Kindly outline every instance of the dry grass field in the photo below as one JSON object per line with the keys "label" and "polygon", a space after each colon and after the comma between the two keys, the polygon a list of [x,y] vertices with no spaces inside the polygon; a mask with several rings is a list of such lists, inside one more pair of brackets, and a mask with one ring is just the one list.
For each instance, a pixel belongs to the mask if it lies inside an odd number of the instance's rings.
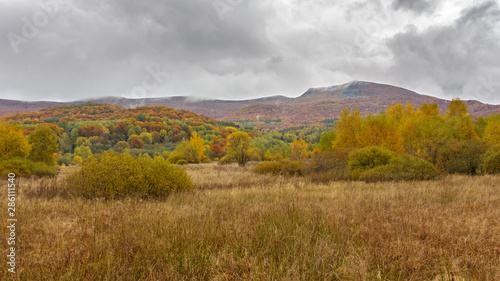
{"label": "dry grass field", "polygon": [[[206,164],[186,166],[197,187],[194,191],[176,193],[161,201],[133,199],[114,201],[71,199],[56,197],[49,180],[19,179],[17,246],[18,261],[15,276],[7,272],[7,244],[4,238],[0,262],[2,280],[500,280],[500,176],[473,177],[463,176],[449,176],[436,181],[392,183],[334,182],[327,184],[312,183],[306,178],[291,178],[253,175],[250,167],[224,166]],[[7,225],[7,182],[4,178],[4,190],[1,194],[0,220]],[[1,235],[6,238],[9,233],[7,227],[1,227]]]}

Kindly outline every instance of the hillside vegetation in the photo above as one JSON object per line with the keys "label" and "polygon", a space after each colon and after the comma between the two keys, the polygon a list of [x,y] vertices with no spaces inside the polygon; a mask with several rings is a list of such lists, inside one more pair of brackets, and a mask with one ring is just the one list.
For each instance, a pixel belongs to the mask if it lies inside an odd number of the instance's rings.
{"label": "hillside vegetation", "polygon": [[[379,114],[363,116],[361,111],[344,109],[339,119],[326,124],[323,128],[299,127],[276,132],[265,132],[223,121],[217,121],[190,112],[180,111],[165,107],[145,107],[129,109],[103,104],[83,104],[46,109],[42,111],[6,117],[3,124],[4,137],[0,137],[0,150],[14,148],[13,152],[4,153],[0,160],[0,172],[15,169],[11,163],[18,163],[20,174],[30,174],[24,170],[40,170],[40,175],[50,175],[46,167],[34,167],[43,161],[48,167],[56,163],[61,166],[79,165],[107,151],[129,154],[136,156],[160,157],[173,164],[202,163],[217,161],[222,164],[237,162],[243,167],[247,161],[275,161],[257,166],[256,173],[307,175],[319,181],[338,180],[359,180],[374,181],[432,179],[442,174],[471,174],[498,173],[500,169],[500,115],[493,115],[483,118],[473,119],[465,103],[457,99],[452,101],[445,112],[441,113],[438,104],[423,104],[415,109],[412,104],[394,104]],[[374,151],[386,150],[393,154],[391,160],[380,165],[371,165],[365,172],[358,169],[348,161],[362,149],[372,147]],[[30,136],[45,127],[45,139]],[[370,159],[380,154],[373,153],[363,156],[368,163],[377,159]],[[52,144],[49,148],[37,144],[48,143],[49,138]],[[32,154],[35,150],[46,155],[42,157]],[[14,151],[24,146],[22,154]],[[24,163],[23,157],[33,163]],[[23,141],[23,133],[28,141]],[[15,135],[18,139],[9,139]],[[13,140],[19,145],[12,145]]]}

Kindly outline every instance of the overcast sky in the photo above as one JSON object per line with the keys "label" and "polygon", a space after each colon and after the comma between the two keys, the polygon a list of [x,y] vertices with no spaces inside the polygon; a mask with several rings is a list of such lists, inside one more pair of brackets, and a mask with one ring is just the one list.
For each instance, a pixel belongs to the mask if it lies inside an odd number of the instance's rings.
{"label": "overcast sky", "polygon": [[350,0],[133,0],[0,0],[0,98],[23,100],[46,100],[67,101],[104,96],[149,97],[182,95],[224,99],[243,99],[274,95],[299,96],[309,88],[335,85],[357,80],[391,84],[441,98],[475,99],[488,103],[500,104],[500,6],[498,1],[452,0],[443,1],[421,0],[354,1]]}

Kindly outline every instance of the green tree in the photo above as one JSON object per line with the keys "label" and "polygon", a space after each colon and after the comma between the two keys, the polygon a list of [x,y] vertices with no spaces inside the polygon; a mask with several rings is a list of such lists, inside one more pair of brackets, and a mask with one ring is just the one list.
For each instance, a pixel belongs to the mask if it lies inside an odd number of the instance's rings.
{"label": "green tree", "polygon": [[152,144],[152,136],[151,134],[146,132],[142,132],[140,135],[142,138],[145,144]]}
{"label": "green tree", "polygon": [[164,141],[168,141],[167,132],[165,129],[161,129],[159,134],[160,134],[161,139],[162,143]]}
{"label": "green tree", "polygon": [[135,135],[140,135],[142,131],[142,128],[138,125],[137,125],[133,127],[128,130],[128,136]]}
{"label": "green tree", "polygon": [[77,128],[73,128],[70,133],[70,139],[72,143],[76,142],[76,141],[79,136],[79,129]]}
{"label": "green tree", "polygon": [[123,152],[124,149],[129,148],[130,148],[129,144],[127,142],[123,141],[119,141],[114,147],[114,150],[119,152]]}
{"label": "green tree", "polygon": [[223,158],[222,162],[236,162],[239,166],[244,167],[246,164],[256,152],[251,142],[251,137],[247,133],[238,131],[231,134],[228,138],[228,142],[225,148],[226,154]]}
{"label": "green tree", "polygon": [[63,134],[59,140],[58,139],[59,147],[59,151],[61,151],[63,153],[71,153],[72,151],[72,146],[70,138],[67,133],[63,133]]}
{"label": "green tree", "polygon": [[318,145],[318,149],[321,151],[333,151],[333,144],[336,138],[336,134],[334,130],[326,132],[324,132],[322,134]]}
{"label": "green tree", "polygon": [[40,126],[35,129],[28,137],[28,141],[31,145],[30,158],[33,162],[42,162],[48,165],[55,165],[56,160],[53,154],[55,153],[58,147],[58,139],[56,134],[52,131],[50,127],[46,126]]}
{"label": "green tree", "polygon": [[2,122],[0,125],[0,158],[6,158],[19,157],[23,158],[27,157],[29,153],[30,147],[24,136],[23,132],[20,126],[14,124],[10,124]]}
{"label": "green tree", "polygon": [[78,156],[79,156],[84,159],[85,159],[92,155],[92,153],[91,149],[87,146],[81,146],[76,148],[75,147],[74,154]]}
{"label": "green tree", "polygon": [[146,115],[144,114],[138,114],[136,118],[137,121],[141,121],[142,122],[146,121]]}

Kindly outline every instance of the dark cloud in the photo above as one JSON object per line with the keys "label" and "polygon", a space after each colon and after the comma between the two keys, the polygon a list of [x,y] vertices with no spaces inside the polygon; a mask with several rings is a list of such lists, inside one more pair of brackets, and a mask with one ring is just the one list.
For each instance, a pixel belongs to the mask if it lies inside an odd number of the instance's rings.
{"label": "dark cloud", "polygon": [[415,0],[394,0],[394,1],[392,5],[393,9],[398,10],[406,10],[417,13],[428,12],[433,8],[437,1]]}
{"label": "dark cloud", "polygon": [[410,26],[407,31],[397,34],[387,43],[394,56],[394,66],[390,71],[400,81],[407,83],[413,80],[412,87],[417,88],[423,88],[421,84],[435,84],[448,98],[457,97],[474,98],[474,94],[469,87],[478,81],[479,77],[486,74],[500,73],[500,57],[493,55],[500,53],[500,43],[498,39],[498,29],[500,21],[498,4],[492,2],[488,2],[479,6],[464,10],[459,18],[449,25],[443,26],[434,26],[422,31]]}
{"label": "dark cloud", "polygon": [[461,17],[457,21],[457,26],[474,25],[478,27],[484,26],[490,29],[490,28],[498,24],[500,17],[500,12],[498,4],[496,1],[488,1],[476,6],[463,10]]}
{"label": "dark cloud", "polygon": [[359,0],[319,1],[179,0],[158,1],[154,0],[49,0],[37,2],[26,0],[0,0],[0,63],[0,98],[35,100],[70,100],[109,95],[131,96],[137,87],[143,87],[154,69],[159,80],[147,89],[147,96],[195,95],[204,97],[240,99],[279,94],[297,96],[310,87],[334,85],[356,79],[390,83],[414,89],[419,80],[434,85],[427,94],[455,93],[463,88],[464,77],[481,75],[487,78],[499,64],[497,60],[499,32],[498,27],[498,6],[492,1],[466,9],[452,24],[436,24],[429,28],[424,28],[416,22],[414,27],[404,27],[415,19],[427,19],[432,22],[435,5],[425,1],[402,1],[392,2]]}

